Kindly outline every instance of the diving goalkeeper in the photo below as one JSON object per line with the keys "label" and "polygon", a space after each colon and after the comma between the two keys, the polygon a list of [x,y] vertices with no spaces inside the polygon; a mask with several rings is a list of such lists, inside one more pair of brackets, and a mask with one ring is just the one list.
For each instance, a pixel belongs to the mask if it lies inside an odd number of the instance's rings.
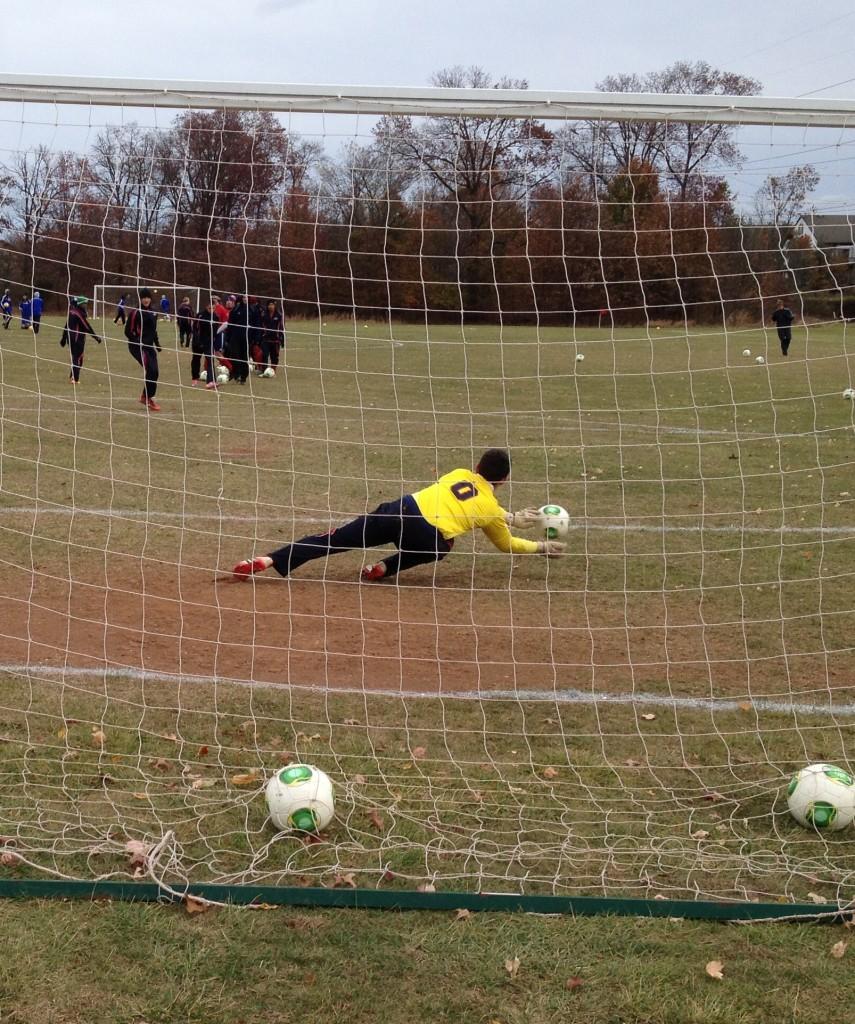
{"label": "diving goalkeeper", "polygon": [[364,567],[361,575],[365,582],[392,577],[413,566],[442,560],[451,551],[455,538],[479,527],[499,550],[516,554],[562,555],[565,543],[549,540],[534,541],[512,536],[509,527],[530,528],[538,523],[538,510],[528,509],[515,513],[506,512],[496,500],[494,489],[509,478],[510,460],[507,451],[491,448],[483,454],[475,470],[455,469],[441,477],[436,483],[397,500],[381,504],[375,510],[323,535],[308,536],[270,553],[240,562],[232,570],[236,580],[273,568],[284,577],[307,562],[355,549],[365,549],[391,543],[399,549],[387,558]]}

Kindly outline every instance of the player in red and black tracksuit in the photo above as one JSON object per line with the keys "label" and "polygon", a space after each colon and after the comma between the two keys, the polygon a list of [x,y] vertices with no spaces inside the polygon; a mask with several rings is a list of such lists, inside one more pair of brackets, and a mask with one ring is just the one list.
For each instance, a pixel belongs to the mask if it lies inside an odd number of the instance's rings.
{"label": "player in red and black tracksuit", "polygon": [[67,321],[60,340],[61,347],[69,345],[71,357],[71,372],[68,380],[75,385],[79,383],[81,367],[83,363],[86,339],[86,334],[90,335],[100,344],[101,340],[92,327],[88,319],[85,307],[88,300],[83,296],[79,296],[70,300]]}
{"label": "player in red and black tracksuit", "polygon": [[777,328],[777,334],[780,342],[782,355],[787,356],[792,337],[792,333],[791,326],[794,321],[794,315],[790,309],[785,305],[784,301],[779,299],[777,302],[777,306],[771,317]]}
{"label": "player in red and black tracksuit", "polygon": [[176,312],[176,316],[179,334],[179,343],[180,347],[190,347],[193,331],[193,323],[194,313],[188,297],[184,297]]}
{"label": "player in red and black tracksuit", "polygon": [[228,326],[226,334],[226,353],[232,365],[232,375],[234,380],[241,384],[245,384],[249,374],[249,311],[244,296],[237,296],[235,304],[229,314]]}
{"label": "player in red and black tracksuit", "polygon": [[125,326],[124,333],[128,341],[130,354],[143,368],[145,375],[145,385],[139,401],[151,411],[160,411],[160,407],[155,400],[159,375],[158,354],[161,348],[157,332],[157,313],[151,309],[151,292],[147,289],[142,289],[139,294],[139,308],[132,310]]}
{"label": "player in red and black tracksuit", "polygon": [[248,296],[248,346],[250,358],[258,370],[258,365],[262,360],[263,338],[263,309],[257,297]]}

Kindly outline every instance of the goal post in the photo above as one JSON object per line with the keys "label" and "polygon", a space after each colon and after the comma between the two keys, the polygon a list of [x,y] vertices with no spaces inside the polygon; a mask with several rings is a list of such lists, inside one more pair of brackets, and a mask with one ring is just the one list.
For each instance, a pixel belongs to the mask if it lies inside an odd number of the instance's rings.
{"label": "goal post", "polygon": [[108,318],[112,319],[116,317],[120,299],[124,297],[126,310],[130,312],[137,304],[137,298],[140,288],[147,287],[152,293],[152,308],[160,313],[162,296],[166,297],[169,303],[170,316],[174,317],[176,310],[185,297],[189,299],[195,313],[201,309],[201,289],[197,286],[167,285],[163,286],[143,284],[135,285],[110,284],[96,283],[93,288],[93,319],[99,319],[104,323]]}
{"label": "goal post", "polygon": [[[839,911],[855,898],[855,199],[842,153],[854,141],[855,102],[728,96],[548,93],[496,88],[374,89],[0,76],[0,100],[19,147],[1,159],[4,289],[13,309],[8,331],[0,329],[0,867],[32,886],[54,878],[68,886],[273,902],[272,889],[317,904],[355,886],[379,905],[461,906],[496,892],[502,906],[607,911],[664,903],[669,914]],[[76,293],[94,296],[93,316],[107,322],[146,285],[173,314],[184,296],[250,297],[244,387],[199,387],[199,371],[167,352],[141,366],[123,346],[45,344],[16,306],[38,291],[58,336],[64,322],[51,312]],[[331,780],[335,814],[319,836],[273,827],[265,788],[290,763],[313,767]],[[369,539],[387,503],[415,495],[406,505],[436,545],[398,569],[393,545],[365,551],[335,542],[337,526],[357,521],[345,536]],[[511,553],[500,515],[554,504],[570,513],[560,558],[517,544]],[[449,472],[471,473],[489,448],[510,456],[509,478],[466,477],[446,517],[423,496]],[[299,552],[319,555],[284,577],[271,570],[241,580],[231,570],[243,561],[307,538]],[[787,792],[808,763],[829,763],[841,770],[810,775],[822,800]],[[489,487],[502,507],[468,524],[465,502]],[[305,767],[280,780],[282,787],[324,777]],[[154,411],[140,382],[158,385]]]}

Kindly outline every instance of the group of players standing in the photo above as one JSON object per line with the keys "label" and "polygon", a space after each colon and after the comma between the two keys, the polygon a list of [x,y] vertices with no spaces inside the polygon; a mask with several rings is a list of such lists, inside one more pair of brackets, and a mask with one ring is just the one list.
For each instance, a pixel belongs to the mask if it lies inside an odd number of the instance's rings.
{"label": "group of players standing", "polygon": [[[44,304],[40,294],[37,290],[31,298],[27,296],[23,297],[18,305],[20,328],[24,330],[32,330],[35,335],[39,333]],[[0,299],[0,312],[3,328],[8,330],[13,317],[14,303],[9,289],[5,289]]]}
{"label": "group of players standing", "polygon": [[[285,339],[283,314],[276,300],[267,301],[265,308],[254,296],[229,295],[223,303],[219,295],[212,295],[201,310],[194,312],[187,296],[175,311],[180,347],[191,349],[191,385],[214,390],[227,379],[245,385],[252,368],[262,377],[274,377],[279,363],[280,350]],[[128,308],[125,294],[120,298],[113,323],[123,323],[130,354],[143,369],[145,385],[138,401],[154,412],[161,411],[156,399],[159,376],[159,355],[161,347],[157,329],[158,313],[152,306],[153,298],[150,289],[142,288],[139,293],[137,305]],[[59,344],[69,347],[71,355],[70,383],[79,384],[87,334],[100,343],[101,339],[92,327],[86,312],[87,299],[82,295],[70,300],[68,316]],[[161,296],[161,316],[169,318],[169,300]]]}

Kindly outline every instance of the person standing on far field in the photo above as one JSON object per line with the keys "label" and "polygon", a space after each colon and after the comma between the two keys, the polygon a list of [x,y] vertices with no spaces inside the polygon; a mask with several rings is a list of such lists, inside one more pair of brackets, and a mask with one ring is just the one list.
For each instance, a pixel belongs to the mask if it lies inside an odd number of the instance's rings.
{"label": "person standing on far field", "polygon": [[181,302],[176,311],[176,315],[179,333],[179,347],[190,347],[193,333],[193,327],[194,311],[189,299],[189,297],[184,297]]}
{"label": "person standing on far field", "polygon": [[31,316],[33,334],[38,335],[43,311],[43,301],[40,292],[36,291],[31,302]]}
{"label": "person standing on far field", "polygon": [[778,299],[776,308],[771,317],[777,328],[777,334],[780,342],[782,355],[787,356],[792,337],[792,333],[791,326],[794,320],[794,315],[791,310],[787,307],[782,299]]}

